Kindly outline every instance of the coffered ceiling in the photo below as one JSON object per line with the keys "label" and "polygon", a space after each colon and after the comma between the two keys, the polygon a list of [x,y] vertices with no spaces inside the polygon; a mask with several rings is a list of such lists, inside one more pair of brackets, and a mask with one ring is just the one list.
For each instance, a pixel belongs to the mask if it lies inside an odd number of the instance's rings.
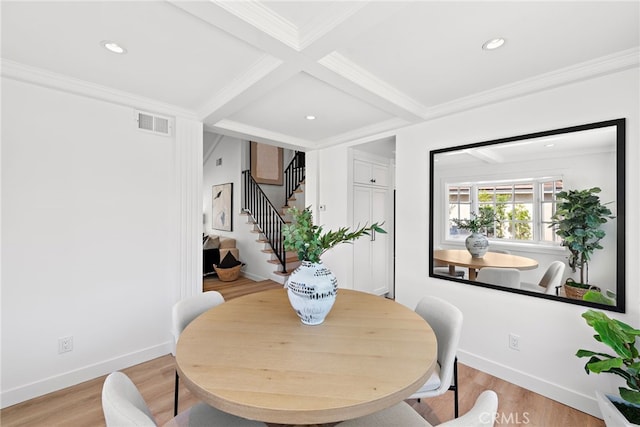
{"label": "coffered ceiling", "polygon": [[[639,65],[640,15],[639,1],[531,2],[341,1],[76,1],[62,2],[2,1],[2,74],[18,75],[22,69],[35,69],[120,91],[192,112],[212,131],[291,147],[314,148],[345,142],[381,138],[392,134],[394,129],[489,103],[610,72]],[[100,46],[102,40],[114,40],[128,50],[123,56],[112,53]],[[493,51],[482,50],[482,43],[497,36],[507,39],[503,47]]]}

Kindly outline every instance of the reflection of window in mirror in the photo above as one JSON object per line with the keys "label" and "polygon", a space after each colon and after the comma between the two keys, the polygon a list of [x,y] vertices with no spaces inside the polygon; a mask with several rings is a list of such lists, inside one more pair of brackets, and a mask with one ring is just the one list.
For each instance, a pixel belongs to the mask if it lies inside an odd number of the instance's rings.
{"label": "reflection of window in mirror", "polygon": [[453,220],[470,218],[472,213],[477,215],[482,211],[495,217],[494,225],[481,230],[490,240],[506,242],[522,242],[547,246],[552,245],[559,246],[560,242],[557,235],[549,227],[552,216],[555,212],[555,198],[557,193],[563,190],[563,182],[561,177],[542,177],[522,179],[506,179],[490,182],[445,183],[443,206],[449,204],[448,221],[444,224],[446,240],[450,242],[464,241],[470,231],[458,229]]}

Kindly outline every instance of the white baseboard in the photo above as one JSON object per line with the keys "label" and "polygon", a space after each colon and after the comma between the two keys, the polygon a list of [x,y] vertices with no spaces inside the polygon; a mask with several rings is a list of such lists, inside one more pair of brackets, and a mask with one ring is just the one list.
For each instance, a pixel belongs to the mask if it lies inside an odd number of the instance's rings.
{"label": "white baseboard", "polygon": [[284,285],[287,279],[287,277],[282,276],[275,274],[271,274],[270,280],[271,280]]}
{"label": "white baseboard", "polygon": [[87,366],[15,388],[3,391],[0,396],[0,407],[3,408],[19,403],[90,380],[94,379],[112,372],[133,366],[165,355],[171,353],[172,341],[161,344]]}
{"label": "white baseboard", "polygon": [[461,350],[458,350],[458,359],[461,363],[489,374],[529,390],[591,415],[598,418],[602,418],[595,396],[589,396],[584,394],[533,376],[529,374]]}
{"label": "white baseboard", "polygon": [[261,281],[266,280],[266,278],[252,273],[246,272],[241,272],[242,276],[255,281]]}

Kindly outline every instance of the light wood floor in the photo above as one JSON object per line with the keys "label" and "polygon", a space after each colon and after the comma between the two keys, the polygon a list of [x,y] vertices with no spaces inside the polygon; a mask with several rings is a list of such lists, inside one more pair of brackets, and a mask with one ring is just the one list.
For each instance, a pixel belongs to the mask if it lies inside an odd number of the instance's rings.
{"label": "light wood floor", "polygon": [[203,291],[209,291],[214,290],[220,292],[226,301],[243,295],[275,288],[282,288],[283,285],[274,281],[269,280],[259,281],[254,281],[245,277],[241,277],[237,280],[230,282],[223,282],[219,280],[214,276],[206,276],[203,281]]}
{"label": "light wood floor", "polygon": [[[495,426],[551,426],[604,427],[601,420],[472,368],[459,363],[460,412],[464,413],[470,408],[478,395],[485,389],[495,390],[499,397],[499,419]],[[22,426],[105,426],[100,400],[104,376],[84,383],[3,409],[0,413],[0,423],[3,427]],[[173,415],[174,359],[170,354],[159,358],[123,370],[136,384],[159,424],[166,423]],[[413,399],[408,401],[425,419],[434,425],[453,418],[453,392],[448,392],[444,396],[423,400],[419,403]],[[228,299],[260,289],[261,290],[283,286],[275,282],[255,282],[244,279],[227,283],[208,278],[205,282],[205,289],[219,290]],[[180,410],[185,410],[198,400],[181,386],[180,391]]]}

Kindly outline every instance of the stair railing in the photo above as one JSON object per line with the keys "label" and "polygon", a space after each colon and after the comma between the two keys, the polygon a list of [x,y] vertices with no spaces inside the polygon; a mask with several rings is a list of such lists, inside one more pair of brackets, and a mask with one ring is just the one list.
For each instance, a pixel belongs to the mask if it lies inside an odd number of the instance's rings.
{"label": "stair railing", "polygon": [[282,227],[285,223],[282,217],[256,182],[251,175],[249,169],[242,172],[243,178],[244,190],[243,211],[251,215],[257,227],[265,237],[277,258],[282,266],[282,272],[286,274],[286,254],[282,237]]}
{"label": "stair railing", "polygon": [[288,207],[288,201],[300,184],[305,178],[305,153],[300,151],[296,151],[291,161],[284,172],[285,199],[285,203]]}

